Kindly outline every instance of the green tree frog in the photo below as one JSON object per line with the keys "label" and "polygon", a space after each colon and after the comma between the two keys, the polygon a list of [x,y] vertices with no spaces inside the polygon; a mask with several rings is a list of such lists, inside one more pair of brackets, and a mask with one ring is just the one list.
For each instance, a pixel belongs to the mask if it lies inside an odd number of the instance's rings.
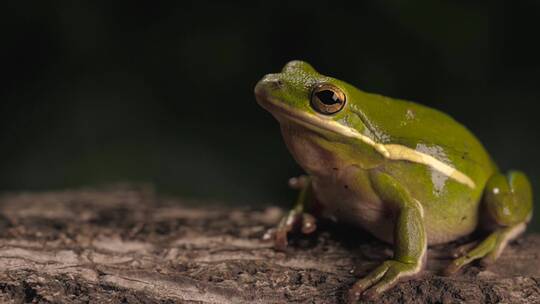
{"label": "green tree frog", "polygon": [[304,178],[291,180],[291,184],[301,190],[296,204],[275,229],[272,238],[276,247],[282,250],[287,244],[287,234],[296,226],[306,234],[316,229],[315,217],[309,213],[315,203],[320,209],[322,215],[359,226],[380,239],[393,245],[393,257],[383,263],[353,285],[348,294],[349,300],[355,302],[358,298],[376,296],[393,286],[399,280],[409,278],[420,272],[425,264],[428,245],[449,242],[471,233],[481,223],[491,231],[488,236],[449,264],[445,272],[449,274],[478,259],[487,264],[495,261],[509,241],[524,231],[532,213],[532,191],[528,179],[524,173],[515,170],[503,175],[477,138],[462,125],[443,112],[415,103],[365,92],[343,81],[320,74],[307,62],[293,61],[285,65],[281,72],[264,76],[255,87],[256,101],[278,120],[284,140],[291,154],[308,175]]}

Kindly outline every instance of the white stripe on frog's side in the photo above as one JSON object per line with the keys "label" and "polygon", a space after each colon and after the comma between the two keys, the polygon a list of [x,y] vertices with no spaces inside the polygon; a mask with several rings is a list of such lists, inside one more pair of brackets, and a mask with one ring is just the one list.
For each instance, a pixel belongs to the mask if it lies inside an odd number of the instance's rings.
{"label": "white stripe on frog's side", "polygon": [[432,156],[405,146],[396,144],[384,144],[378,143],[354,129],[343,125],[331,119],[299,111],[285,104],[272,102],[277,107],[283,110],[282,114],[302,123],[331,131],[351,138],[355,138],[371,146],[382,155],[386,158],[394,160],[403,160],[426,165],[442,173],[452,179],[471,188],[475,188],[476,186],[473,180],[467,175],[455,168],[439,160]]}
{"label": "white stripe on frog's side", "polygon": [[389,157],[387,158],[398,160],[406,160],[427,165],[431,167],[453,179],[461,183],[466,185],[471,188],[475,188],[476,186],[473,180],[468,176],[462,172],[451,166],[440,161],[432,156],[412,149],[405,146],[393,144],[385,145],[385,147],[389,153]]}

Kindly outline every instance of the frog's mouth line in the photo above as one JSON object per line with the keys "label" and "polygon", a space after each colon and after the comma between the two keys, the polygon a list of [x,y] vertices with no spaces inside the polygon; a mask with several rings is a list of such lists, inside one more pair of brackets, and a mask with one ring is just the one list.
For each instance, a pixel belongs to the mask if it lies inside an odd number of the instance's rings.
{"label": "frog's mouth line", "polygon": [[334,127],[331,120],[311,114],[299,111],[285,104],[280,104],[272,102],[269,102],[267,107],[271,108],[271,113],[279,117],[283,117],[287,119],[305,127],[312,130],[319,131],[326,131],[344,136],[348,136],[341,132]]}
{"label": "frog's mouth line", "polygon": [[270,97],[265,94],[257,94],[256,98],[259,104],[270,112],[275,115],[282,116],[288,119],[296,122],[308,128],[318,130],[316,131],[324,130],[350,138],[355,138],[371,146],[384,156],[388,158],[388,153],[385,148],[384,145],[377,143],[370,138],[349,127],[347,127],[335,121],[321,115],[313,114],[302,112],[284,103]]}
{"label": "frog's mouth line", "polygon": [[432,156],[399,144],[383,144],[379,143],[351,128],[342,125],[330,119],[299,111],[261,92],[256,92],[256,98],[258,103],[274,115],[281,116],[298,123],[308,128],[313,129],[317,128],[359,140],[372,147],[387,159],[398,160],[403,160],[426,165],[442,173],[456,181],[474,189],[476,185],[470,177],[452,166],[441,161]]}
{"label": "frog's mouth line", "polygon": [[317,131],[324,130],[346,136],[346,134],[344,134],[331,125],[332,121],[328,119],[300,111],[286,104],[268,96],[265,94],[257,94],[257,100],[260,105],[274,115],[286,118],[310,129],[314,129]]}

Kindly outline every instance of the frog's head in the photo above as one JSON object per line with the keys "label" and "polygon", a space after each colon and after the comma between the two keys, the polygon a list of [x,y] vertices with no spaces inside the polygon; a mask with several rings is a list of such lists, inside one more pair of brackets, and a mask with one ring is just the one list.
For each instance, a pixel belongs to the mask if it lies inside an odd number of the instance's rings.
{"label": "frog's head", "polygon": [[298,133],[304,139],[308,137],[319,146],[344,158],[359,160],[364,160],[367,166],[380,161],[384,147],[376,142],[363,120],[365,118],[361,110],[365,93],[344,82],[334,78],[319,74],[310,64],[302,61],[290,61],[283,69],[281,73],[269,74],[263,77],[254,88],[257,101],[261,106],[273,114],[280,123],[283,129],[292,130],[298,140]]}

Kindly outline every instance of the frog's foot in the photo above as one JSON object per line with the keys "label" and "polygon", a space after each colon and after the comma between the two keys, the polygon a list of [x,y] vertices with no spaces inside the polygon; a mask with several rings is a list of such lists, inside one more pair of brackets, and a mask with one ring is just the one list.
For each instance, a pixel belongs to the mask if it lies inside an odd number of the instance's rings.
{"label": "frog's foot", "polygon": [[355,303],[360,297],[373,298],[392,287],[397,283],[399,279],[407,278],[413,276],[421,271],[421,263],[407,263],[394,260],[388,260],[374,270],[370,272],[367,276],[355,283],[348,293],[348,303]]}
{"label": "frog's foot", "polygon": [[[450,251],[449,256],[449,257],[454,258],[458,258],[461,257],[465,255],[473,248],[478,244],[478,241],[471,241],[471,242],[460,245]],[[447,255],[444,256],[446,256],[448,257]]]}
{"label": "frog's foot", "polygon": [[500,255],[510,240],[516,237],[525,230],[527,222],[531,219],[532,213],[532,192],[528,179],[523,173],[516,171],[511,171],[508,175],[496,174],[489,179],[485,187],[483,202],[486,212],[490,220],[498,226],[489,236],[466,254],[456,259],[446,268],[445,273],[450,274],[456,273],[464,266],[478,259],[482,259],[482,264],[486,265],[494,262]]}
{"label": "frog's foot", "polygon": [[273,228],[267,231],[263,237],[263,240],[274,241],[274,247],[278,250],[284,251],[286,249],[288,242],[287,238],[288,234],[294,230],[295,228],[299,227],[301,232],[305,234],[310,234],[316,230],[316,219],[310,214],[293,209],[285,216],[282,219],[276,228]]}
{"label": "frog's foot", "polygon": [[311,187],[311,178],[306,175],[289,179],[289,185],[291,188],[300,190],[300,192],[296,203],[293,209],[289,211],[286,216],[284,216],[276,228],[270,230],[263,236],[263,240],[274,240],[274,247],[278,250],[285,250],[288,244],[287,235],[295,229],[300,228],[301,232],[305,234],[310,234],[316,230],[316,220],[311,214],[304,212],[306,209],[306,204],[313,199],[310,195]]}
{"label": "frog's foot", "polygon": [[457,272],[466,265],[478,259],[481,259],[481,264],[486,265],[492,264],[496,260],[507,245],[509,241],[513,239],[523,232],[526,227],[525,222],[512,227],[500,228],[495,231],[479,244],[467,253],[452,261],[451,264],[443,271],[447,275],[451,275]]}

